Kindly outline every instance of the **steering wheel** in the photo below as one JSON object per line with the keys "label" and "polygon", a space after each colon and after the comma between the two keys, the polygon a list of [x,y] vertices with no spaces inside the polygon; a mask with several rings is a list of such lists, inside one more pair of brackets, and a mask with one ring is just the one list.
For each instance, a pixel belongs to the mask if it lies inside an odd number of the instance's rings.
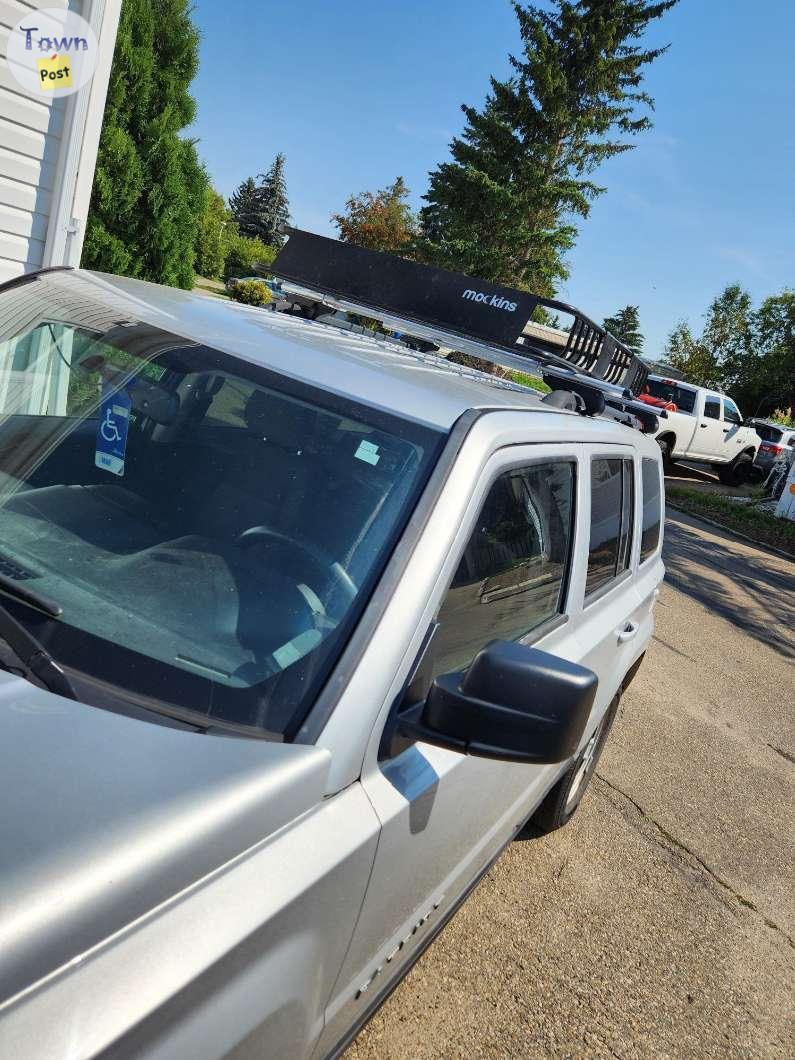
{"label": "steering wheel", "polygon": [[358,590],[356,585],[341,565],[322,549],[313,544],[298,541],[279,531],[262,525],[252,527],[240,534],[236,542],[239,547],[246,548],[259,544],[274,544],[292,553],[294,558],[304,560],[309,559],[317,572],[321,573],[324,579],[329,578],[339,591],[342,599],[346,606],[352,602]]}

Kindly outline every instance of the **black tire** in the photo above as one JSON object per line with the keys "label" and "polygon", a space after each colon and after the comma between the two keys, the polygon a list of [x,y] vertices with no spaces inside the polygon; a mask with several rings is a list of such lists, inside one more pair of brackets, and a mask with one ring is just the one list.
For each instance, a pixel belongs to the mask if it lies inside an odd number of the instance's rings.
{"label": "black tire", "polygon": [[750,479],[753,464],[752,457],[746,453],[742,453],[733,461],[727,465],[723,465],[719,468],[718,473],[719,480],[722,484],[735,487],[743,484]]}
{"label": "black tire", "polygon": [[671,456],[671,442],[666,438],[658,438],[657,441],[661,451],[663,464],[664,468],[669,468],[674,462]]}
{"label": "black tire", "polygon": [[[547,834],[564,826],[575,814],[589,785],[610,732],[619,706],[620,694],[617,694],[589,742],[575,760],[567,771],[549,792],[529,822],[536,833]],[[572,789],[582,769],[584,761],[590,753],[590,762],[579,782],[578,790],[572,795]]]}

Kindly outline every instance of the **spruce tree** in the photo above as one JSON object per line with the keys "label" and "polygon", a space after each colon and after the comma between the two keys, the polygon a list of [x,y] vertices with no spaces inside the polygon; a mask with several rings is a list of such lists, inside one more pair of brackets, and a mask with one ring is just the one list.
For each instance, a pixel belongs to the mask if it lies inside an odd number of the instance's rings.
{"label": "spruce tree", "polygon": [[666,49],[641,47],[636,43],[651,22],[661,17],[677,0],[553,0],[548,9],[515,3],[523,49],[519,57],[510,56],[513,74],[507,81],[491,80],[491,91],[482,109],[462,106],[467,121],[463,134],[451,143],[452,161],[441,164],[432,173],[421,219],[424,233],[417,250],[424,260],[547,295],[553,294],[557,282],[568,275],[564,257],[576,239],[575,217],[587,218],[592,201],[605,190],[589,178],[603,161],[632,147],[625,138],[650,128],[650,119],[639,110],[654,103],[641,87],[644,69]]}
{"label": "spruce tree", "polygon": [[258,175],[261,183],[258,189],[258,197],[260,208],[261,229],[256,235],[267,245],[279,247],[283,244],[285,237],[278,232],[281,225],[286,225],[289,219],[289,206],[287,194],[285,172],[285,155],[278,153],[267,173]]}
{"label": "spruce tree", "polygon": [[190,18],[191,0],[124,0],[122,8],[100,142],[82,260],[84,266],[188,288],[193,285],[194,246],[205,200],[206,175],[199,162],[194,142],[179,135],[195,118],[195,104],[188,90],[198,68],[198,34]]}
{"label": "spruce tree", "polygon": [[606,318],[603,323],[604,328],[633,351],[637,356],[641,354],[644,344],[644,339],[640,329],[638,306],[627,305],[613,316]]}
{"label": "spruce tree", "polygon": [[258,238],[263,227],[263,220],[261,214],[261,205],[258,186],[253,177],[247,177],[238,187],[229,199],[229,207],[232,219],[237,224],[239,233],[247,238]]}

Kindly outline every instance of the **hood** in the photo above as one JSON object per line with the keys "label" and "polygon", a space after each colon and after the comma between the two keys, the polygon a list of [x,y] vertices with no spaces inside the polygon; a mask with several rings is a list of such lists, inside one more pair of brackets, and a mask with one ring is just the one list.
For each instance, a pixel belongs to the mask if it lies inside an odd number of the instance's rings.
{"label": "hood", "polygon": [[121,716],[55,696],[15,676],[0,671],[0,1004],[74,959],[126,925],[264,839],[322,799],[329,763],[329,752],[311,747],[194,733]]}

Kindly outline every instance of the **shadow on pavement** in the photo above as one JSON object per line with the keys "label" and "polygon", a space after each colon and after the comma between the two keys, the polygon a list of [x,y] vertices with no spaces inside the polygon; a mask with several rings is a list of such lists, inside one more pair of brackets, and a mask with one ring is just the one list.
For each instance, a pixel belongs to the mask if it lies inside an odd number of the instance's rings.
{"label": "shadow on pavement", "polygon": [[741,545],[730,536],[713,527],[703,527],[709,538],[687,517],[677,514],[666,519],[666,532],[663,556],[666,567],[666,582],[756,639],[767,644],[785,658],[795,658],[795,566],[764,551]]}
{"label": "shadow on pavement", "polygon": [[764,477],[762,473],[754,468],[749,482],[740,486],[726,486],[720,483],[718,476],[712,469],[705,465],[693,465],[677,462],[667,468],[665,474],[666,483],[703,492],[734,496],[752,496],[756,486]]}

